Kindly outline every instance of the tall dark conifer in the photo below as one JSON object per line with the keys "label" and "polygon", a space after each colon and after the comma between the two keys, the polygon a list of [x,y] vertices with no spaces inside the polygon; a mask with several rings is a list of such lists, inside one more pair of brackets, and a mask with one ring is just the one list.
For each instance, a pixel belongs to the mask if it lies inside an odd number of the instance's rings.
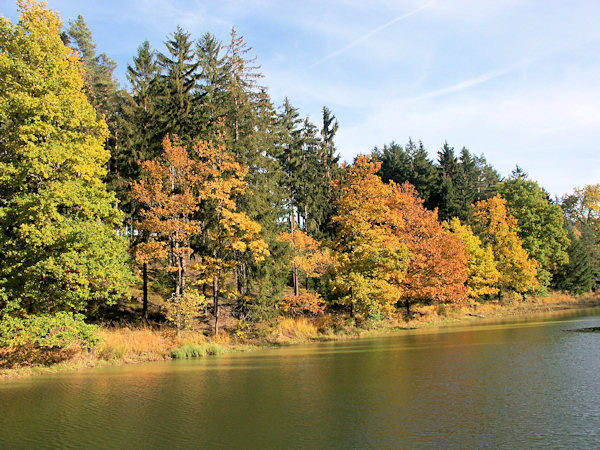
{"label": "tall dark conifer", "polygon": [[158,54],[158,62],[161,68],[161,74],[158,85],[158,104],[157,112],[158,128],[162,136],[159,143],[165,135],[177,135],[183,144],[189,144],[198,138],[199,101],[202,94],[197,85],[198,75],[197,71],[199,64],[197,60],[194,46],[189,34],[179,27],[165,43],[167,50],[166,54]]}

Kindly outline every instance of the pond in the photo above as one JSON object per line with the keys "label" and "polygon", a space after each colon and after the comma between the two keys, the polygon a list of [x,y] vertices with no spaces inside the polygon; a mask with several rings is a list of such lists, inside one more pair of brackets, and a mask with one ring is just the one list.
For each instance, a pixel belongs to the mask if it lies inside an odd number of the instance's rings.
{"label": "pond", "polygon": [[565,330],[600,326],[600,309],[539,316],[525,320],[413,331],[393,336],[285,347],[188,361],[173,361],[97,369],[0,382],[0,440],[2,448],[295,448],[434,447],[600,447],[600,333],[578,333]]}

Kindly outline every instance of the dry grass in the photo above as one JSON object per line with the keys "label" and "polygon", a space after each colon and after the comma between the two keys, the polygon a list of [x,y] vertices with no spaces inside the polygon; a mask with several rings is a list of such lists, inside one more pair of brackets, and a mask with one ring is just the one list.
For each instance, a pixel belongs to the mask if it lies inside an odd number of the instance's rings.
{"label": "dry grass", "polygon": [[280,317],[278,320],[278,327],[279,335],[284,338],[296,340],[297,339],[308,339],[315,338],[318,334],[317,327],[309,319],[302,317],[298,318]]}
{"label": "dry grass", "polygon": [[138,359],[142,357],[149,359],[162,359],[168,356],[173,348],[177,345],[177,341],[172,330],[161,331],[149,327],[135,328],[123,327],[125,328],[101,328],[98,334],[103,341],[95,348],[95,354],[101,359],[109,360],[122,359]]}

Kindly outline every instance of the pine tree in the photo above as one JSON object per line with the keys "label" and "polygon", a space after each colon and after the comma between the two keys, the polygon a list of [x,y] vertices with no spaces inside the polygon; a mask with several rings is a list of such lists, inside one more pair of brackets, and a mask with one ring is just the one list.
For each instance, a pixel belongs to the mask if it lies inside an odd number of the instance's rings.
{"label": "pine tree", "polygon": [[[139,162],[155,158],[163,152],[160,143],[164,136],[158,125],[159,121],[157,107],[157,79],[159,72],[155,51],[150,48],[150,42],[146,41],[138,47],[137,54],[133,59],[133,65],[128,65],[126,75],[131,85],[131,93],[124,93],[120,98],[119,142],[113,151],[109,165],[108,185],[116,193],[120,200],[121,209],[126,213],[129,222],[131,217],[135,216],[136,208],[131,202],[129,194],[130,183],[140,177]],[[134,235],[129,225],[131,238]]]}
{"label": "pine tree", "polygon": [[20,22],[15,26],[4,18],[0,18],[0,153],[0,251],[3,256],[0,272],[0,309],[32,312],[65,310],[88,311],[95,305],[112,302],[124,295],[129,275],[124,241],[114,231],[121,219],[114,196],[107,192],[102,180],[110,153],[104,147],[107,131],[106,122],[98,119],[84,92],[83,71],[77,55],[64,44],[59,34],[60,22],[58,15],[31,1],[18,1],[21,14]]}
{"label": "pine tree", "polygon": [[452,219],[452,217],[461,217],[461,206],[456,186],[460,168],[458,160],[455,155],[454,148],[449,146],[447,141],[438,153],[438,186],[436,194],[436,205],[439,209],[439,219],[445,221]]}

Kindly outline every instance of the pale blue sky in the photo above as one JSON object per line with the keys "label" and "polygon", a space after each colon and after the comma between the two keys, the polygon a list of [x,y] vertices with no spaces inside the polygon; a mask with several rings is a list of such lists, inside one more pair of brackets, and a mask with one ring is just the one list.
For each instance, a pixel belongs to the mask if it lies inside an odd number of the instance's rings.
{"label": "pale blue sky", "polygon": [[[209,31],[225,41],[233,25],[253,48],[272,99],[278,106],[287,95],[294,106],[318,124],[323,104],[331,108],[341,122],[336,144],[344,160],[350,161],[356,155],[394,140],[402,145],[410,138],[422,140],[432,159],[445,140],[458,150],[464,145],[477,155],[482,153],[505,176],[518,164],[554,195],[569,192],[576,186],[600,182],[600,2],[593,0],[369,0],[300,1],[266,0],[237,1],[219,0],[191,1],[136,0],[104,1],[49,0],[49,6],[58,11],[65,22],[82,13],[91,29],[98,47],[118,62],[117,76],[124,83],[124,69],[146,37],[156,49],[162,50],[165,37],[180,25],[196,38]],[[0,0],[0,13],[15,20],[17,8],[12,0]]]}

